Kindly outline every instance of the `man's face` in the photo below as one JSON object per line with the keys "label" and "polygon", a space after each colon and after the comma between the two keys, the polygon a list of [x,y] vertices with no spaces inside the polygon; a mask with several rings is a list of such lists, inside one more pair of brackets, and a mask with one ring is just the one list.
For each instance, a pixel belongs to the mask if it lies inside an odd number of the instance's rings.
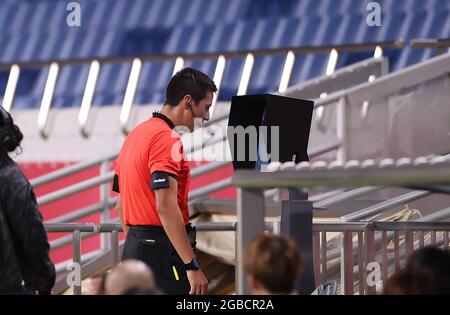
{"label": "man's face", "polygon": [[201,120],[201,123],[205,122],[203,121],[208,121],[210,117],[209,112],[209,110],[212,104],[213,97],[213,93],[210,91],[208,91],[205,97],[196,104],[195,104],[193,100],[191,102],[192,105],[190,109],[191,113],[191,118],[190,123],[188,126],[191,132],[195,129],[195,120]]}

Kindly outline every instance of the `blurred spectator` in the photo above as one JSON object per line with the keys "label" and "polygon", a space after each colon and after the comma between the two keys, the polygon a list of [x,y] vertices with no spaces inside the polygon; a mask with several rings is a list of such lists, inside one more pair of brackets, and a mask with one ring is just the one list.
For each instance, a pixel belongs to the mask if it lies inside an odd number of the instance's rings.
{"label": "blurred spectator", "polygon": [[450,294],[450,252],[432,246],[428,246],[417,250],[408,258],[405,268],[391,276],[384,287],[384,294]]}
{"label": "blurred spectator", "polygon": [[105,294],[105,285],[106,277],[108,273],[104,272],[106,273],[103,273],[99,276],[92,277],[87,290],[86,294],[89,295],[101,295]]}
{"label": "blurred spectator", "polygon": [[20,146],[23,136],[18,126],[14,124],[13,120],[9,113],[0,106],[0,228],[0,294],[50,294],[55,281],[55,268],[49,257],[49,244],[32,186],[14,161],[9,157],[8,153],[13,152]]}
{"label": "blurred spectator", "polygon": [[405,269],[403,269],[396,272],[391,276],[389,278],[386,282],[383,289],[385,295],[400,295],[415,294],[412,292],[418,292],[417,284],[414,280],[413,275]]}
{"label": "blurred spectator", "polygon": [[143,290],[156,291],[160,290],[156,286],[155,279],[153,273],[146,264],[138,260],[128,259],[113,268],[110,273],[105,276],[104,284],[105,284],[104,294],[109,295],[119,295],[124,294],[132,290]]}
{"label": "blurred spectator", "polygon": [[247,280],[252,293],[260,295],[269,294],[293,294],[295,286],[302,272],[302,260],[300,251],[296,242],[287,238],[271,234],[259,235],[252,239],[245,249],[244,262],[244,267],[247,273]]}
{"label": "blurred spectator", "polygon": [[121,294],[123,295],[160,295],[164,294],[159,288],[155,287],[153,289],[141,288],[132,288]]}

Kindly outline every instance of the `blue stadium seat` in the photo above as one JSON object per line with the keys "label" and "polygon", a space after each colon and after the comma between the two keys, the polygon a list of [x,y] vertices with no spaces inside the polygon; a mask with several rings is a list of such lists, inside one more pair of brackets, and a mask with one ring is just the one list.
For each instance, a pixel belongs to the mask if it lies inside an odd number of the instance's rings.
{"label": "blue stadium seat", "polygon": [[343,27],[342,20],[342,16],[335,16],[322,21],[321,26],[318,31],[318,32],[314,38],[313,45],[316,46],[337,44],[337,35],[341,27]]}
{"label": "blue stadium seat", "polygon": [[170,79],[172,75],[174,66],[174,62],[170,61],[165,62],[145,62],[142,68],[140,78],[138,82],[136,94],[135,99],[135,104],[145,104],[149,102],[158,103],[164,102],[165,86]]}
{"label": "blue stadium seat", "polygon": [[206,74],[210,77],[213,78],[217,62],[217,60],[213,59],[204,61],[194,60],[190,60],[185,62],[185,67],[191,67],[199,70]]}
{"label": "blue stadium seat", "polygon": [[295,34],[292,37],[288,46],[293,47],[308,46],[313,44],[316,35],[320,25],[322,21],[320,17],[313,17],[305,19],[305,23],[302,23]]}
{"label": "blue stadium seat", "polygon": [[[232,22],[241,18],[238,14],[235,15],[231,14],[227,15],[227,10],[231,7],[233,7],[233,1],[237,4],[236,0],[218,0],[214,1],[208,1],[209,5],[207,14],[202,17],[204,25],[213,25],[217,24],[217,21],[222,21],[223,23],[227,23]],[[239,12],[245,11],[246,6],[249,2],[246,0],[241,2],[241,6],[242,10],[238,11]]]}
{"label": "blue stadium seat", "polygon": [[58,43],[59,47],[56,57],[58,59],[65,59],[74,58],[78,57],[78,49],[84,41],[86,39],[87,33],[80,29],[74,28],[68,30],[65,35],[63,42]]}
{"label": "blue stadium seat", "polygon": [[4,35],[9,34],[12,29],[13,20],[16,18],[16,14],[19,6],[19,3],[11,1],[5,1],[0,4],[1,5],[0,14],[0,28],[2,35]]}
{"label": "blue stadium seat", "polygon": [[314,77],[325,74],[326,66],[328,59],[328,53],[321,53],[319,54],[305,54],[296,56],[296,61],[293,68],[290,81],[290,85],[298,84]]}
{"label": "blue stadium seat", "polygon": [[170,1],[159,0],[155,0],[150,2],[147,1],[139,20],[139,25],[144,28],[149,28],[159,26],[161,22],[160,16],[162,16],[168,10],[168,6],[171,4]]}
{"label": "blue stadium seat", "polygon": [[355,14],[353,15],[347,15],[342,17],[341,23],[340,27],[335,36],[335,40],[334,44],[339,45],[349,44],[353,44],[357,43],[357,36],[362,24],[366,23],[364,16]]}
{"label": "blue stadium seat", "polygon": [[163,53],[168,54],[180,54],[187,53],[187,47],[194,28],[193,26],[178,26],[173,29],[167,42],[163,50]]}
{"label": "blue stadium seat", "polygon": [[14,100],[14,106],[13,104],[14,109],[24,109],[39,108],[42,99],[34,97],[30,95],[16,95],[15,99]]}
{"label": "blue stadium seat", "polygon": [[278,56],[274,57],[261,57],[255,58],[254,69],[249,83],[248,94],[259,94],[269,92],[274,92],[278,91],[279,84],[281,79],[285,58],[285,56]]}
{"label": "blue stadium seat", "polygon": [[[416,38],[448,38],[450,34],[450,0],[378,0],[382,10],[382,27],[369,27],[366,22],[368,0],[288,0],[282,1],[258,0],[137,0],[130,2],[119,0],[78,0],[82,10],[82,27],[69,28],[66,23],[66,1],[40,0],[1,0],[0,8],[0,62],[98,57],[119,55],[168,54],[231,51],[250,49],[366,43],[380,41],[393,41],[401,38],[407,41]],[[145,63],[136,97],[141,103],[158,103],[163,101],[165,85],[172,75],[173,61],[162,63]],[[130,69],[129,65],[102,66],[95,98],[96,106],[122,102]],[[85,86],[89,66],[62,69],[55,94],[55,107],[78,106]],[[267,58],[256,58],[253,73],[249,85],[249,93],[269,92],[277,90],[285,56],[272,56]],[[17,106],[29,107],[38,106],[46,79],[47,69],[22,71],[19,82]],[[329,53],[298,55],[292,74],[291,85],[324,73]],[[391,69],[396,70],[436,56],[436,49],[414,49],[407,47],[402,50],[385,50],[384,54],[390,58]],[[227,99],[236,93],[241,76],[244,62],[244,58],[234,58],[227,63],[220,94],[220,99]],[[372,56],[372,51],[356,53],[341,53],[338,60],[338,68]],[[213,75],[217,60],[203,61],[188,61],[185,65],[190,65]],[[4,90],[8,73],[3,71],[0,75],[0,91]]]}
{"label": "blue stadium seat", "polygon": [[[9,75],[9,70],[2,70],[4,71],[0,71],[0,91],[5,91],[6,88]],[[3,103],[3,96],[4,95],[0,94],[0,99]]]}
{"label": "blue stadium seat", "polygon": [[33,13],[32,13],[24,30],[31,32],[39,31],[37,32],[44,32],[48,30],[42,27],[47,24],[51,17],[53,12],[52,3],[48,1],[37,1],[33,3],[35,7],[32,7]]}
{"label": "blue stadium seat", "polygon": [[210,42],[205,44],[206,48],[206,52],[221,52],[226,50],[227,43],[228,43],[234,30],[235,26],[236,25],[230,24],[217,24],[217,25],[213,27],[212,33],[211,40]]}
{"label": "blue stadium seat", "polygon": [[5,54],[6,51],[13,36],[7,33],[0,35],[0,47],[2,47],[2,49],[0,49],[0,62],[5,62],[6,59]]}
{"label": "blue stadium seat", "polygon": [[229,41],[226,46],[225,50],[230,51],[235,51],[247,49],[249,42],[253,34],[257,21],[254,19],[250,20],[237,22],[234,29]]}
{"label": "blue stadium seat", "polygon": [[[284,55],[278,55],[280,56],[260,57],[255,58],[255,62],[251,78],[249,84],[248,93],[253,94],[257,94],[265,92],[273,92],[277,91],[279,86],[286,56]],[[274,19],[272,17],[266,24],[264,28],[260,27],[259,36],[254,36],[257,40],[252,48],[252,49],[265,48],[272,48],[287,47],[286,40],[289,36],[288,31],[294,29],[295,25],[291,22],[295,19],[289,18]],[[259,45],[255,46],[257,42]]]}
{"label": "blue stadium seat", "polygon": [[322,2],[320,1],[308,0],[303,0],[295,3],[293,7],[291,16],[294,17],[300,17],[302,18],[307,17],[318,16],[322,15],[322,12],[320,12],[320,8],[322,4]]}
{"label": "blue stadium seat", "polygon": [[246,49],[265,49],[275,45],[269,45],[272,43],[277,43],[277,47],[280,47],[281,40],[283,35],[281,32],[277,32],[277,27],[279,23],[279,18],[270,18],[268,19],[260,20],[256,22],[253,30],[252,35],[247,42]]}
{"label": "blue stadium seat", "polygon": [[[35,80],[32,88],[31,95],[37,98],[41,99],[43,95],[43,93],[48,75],[49,67],[43,67],[45,68],[41,68]],[[21,80],[20,78],[19,81]]]}
{"label": "blue stadium seat", "polygon": [[228,60],[226,65],[219,96],[219,100],[230,100],[232,96],[237,94],[240,81],[244,65],[244,58],[233,58]]}

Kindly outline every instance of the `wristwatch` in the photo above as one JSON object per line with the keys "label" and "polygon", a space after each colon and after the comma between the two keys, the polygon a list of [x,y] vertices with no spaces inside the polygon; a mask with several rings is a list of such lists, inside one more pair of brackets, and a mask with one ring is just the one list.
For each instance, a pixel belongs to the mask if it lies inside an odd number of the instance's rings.
{"label": "wristwatch", "polygon": [[199,270],[200,268],[200,262],[198,258],[196,257],[192,259],[192,261],[186,264],[185,265],[185,269],[186,271],[191,270]]}

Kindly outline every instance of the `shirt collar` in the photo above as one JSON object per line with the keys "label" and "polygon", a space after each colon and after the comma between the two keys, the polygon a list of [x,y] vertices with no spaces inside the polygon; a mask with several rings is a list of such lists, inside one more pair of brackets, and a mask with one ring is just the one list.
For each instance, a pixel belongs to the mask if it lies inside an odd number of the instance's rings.
{"label": "shirt collar", "polygon": [[166,116],[165,115],[158,112],[154,112],[153,115],[153,117],[161,119],[167,123],[171,129],[174,129],[175,127],[174,123]]}

